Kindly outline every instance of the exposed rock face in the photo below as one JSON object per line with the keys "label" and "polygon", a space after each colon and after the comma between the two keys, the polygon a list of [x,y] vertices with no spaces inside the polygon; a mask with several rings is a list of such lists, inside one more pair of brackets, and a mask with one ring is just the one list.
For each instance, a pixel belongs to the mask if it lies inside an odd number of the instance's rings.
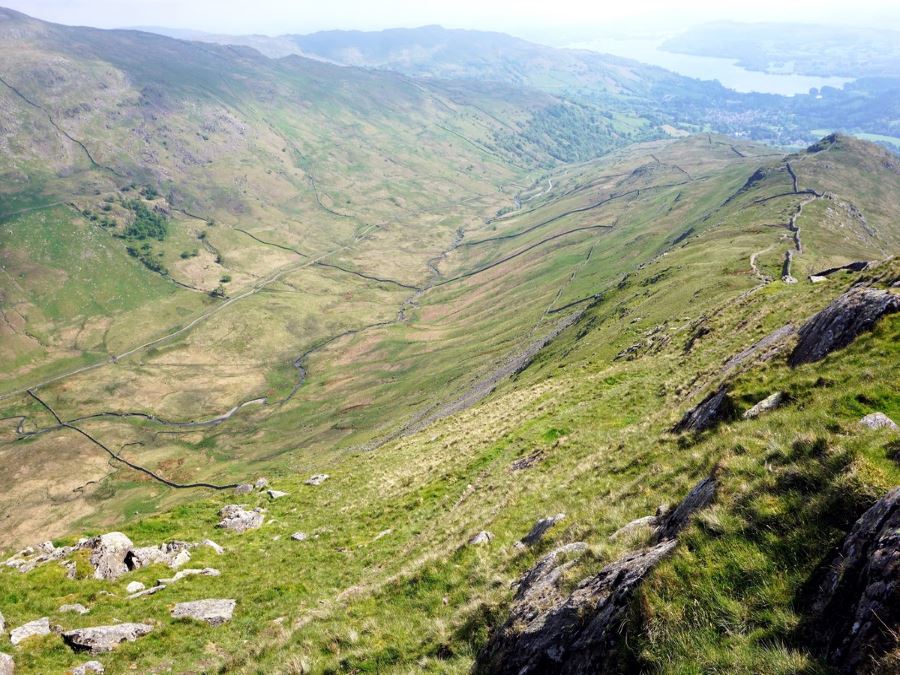
{"label": "exposed rock face", "polygon": [[104,673],[105,670],[102,664],[98,661],[89,661],[78,666],[72,670],[72,675],[88,675],[92,673]]}
{"label": "exposed rock face", "polygon": [[148,624],[134,623],[124,623],[115,625],[85,628],[68,631],[62,634],[63,640],[71,647],[76,650],[89,650],[94,654],[109,652],[124,641],[133,641],[153,631],[153,626]]}
{"label": "exposed rock face", "polygon": [[558,513],[558,514],[538,520],[526,536],[522,538],[521,542],[527,545],[532,545],[538,543],[547,531],[556,524],[565,518],[565,513]]}
{"label": "exposed rock face", "polygon": [[172,618],[189,618],[205,622],[213,626],[218,626],[231,620],[236,603],[234,599],[209,599],[190,602],[180,603],[175,606],[171,612]]}
{"label": "exposed rock face", "polygon": [[126,561],[126,557],[134,546],[129,538],[120,532],[111,532],[89,540],[88,545],[92,550],[90,561],[94,568],[94,577],[103,580],[115,580],[129,571]]}
{"label": "exposed rock face", "polygon": [[886,428],[892,430],[896,430],[900,427],[890,418],[882,412],[874,412],[863,417],[859,422],[860,425],[872,429],[881,429]]}
{"label": "exposed rock face", "polygon": [[660,523],[653,537],[654,542],[661,542],[676,537],[679,531],[685,527],[693,514],[709,505],[715,497],[716,483],[714,476],[710,476],[699,482],[678,505],[676,508],[660,519]]}
{"label": "exposed rock face", "polygon": [[162,564],[176,569],[190,561],[190,552],[191,544],[180,541],[172,541],[157,546],[141,547],[133,548],[126,557],[125,562],[128,568],[132,570],[146,567],[153,564]]}
{"label": "exposed rock face", "polygon": [[217,526],[240,533],[253,529],[259,528],[263,524],[264,516],[261,508],[257,508],[251,511],[246,510],[243,506],[237,505],[227,505],[221,509],[219,513],[221,520]]}
{"label": "exposed rock face", "polygon": [[481,673],[520,675],[549,673],[586,674],[617,672],[620,663],[618,649],[634,592],[653,567],[674,549],[678,532],[688,521],[693,512],[709,503],[715,494],[715,480],[711,477],[700,482],[676,508],[667,515],[657,517],[661,522],[653,546],[629,553],[605,567],[597,574],[583,580],[569,596],[563,597],[557,581],[574,562],[557,563],[566,553],[580,553],[586,545],[579,543],[560,548],[545,556],[522,578],[507,621],[490,639],[477,657],[475,671]]}
{"label": "exposed rock face", "polygon": [[861,516],[843,542],[840,552],[834,556],[813,600],[803,631],[810,645],[824,656],[829,665],[841,672],[852,673],[868,671],[872,657],[876,658],[897,647],[897,632],[900,627],[900,487],[894,489]]}
{"label": "exposed rock face", "polygon": [[786,395],[782,392],[775,392],[759,402],[752,407],[743,414],[743,419],[752,419],[762,414],[776,409],[785,403],[787,399]]}
{"label": "exposed rock face", "polygon": [[305,484],[313,486],[317,486],[322,484],[326,480],[330,477],[326,474],[316,474],[311,477],[305,481]]}
{"label": "exposed rock face", "polygon": [[494,536],[493,534],[487,531],[480,531],[471,537],[468,541],[468,545],[481,545],[486,544],[493,540]]}
{"label": "exposed rock face", "polygon": [[847,346],[861,333],[871,329],[881,316],[900,311],[900,297],[888,291],[868,288],[856,288],[851,290],[837,298],[827,307],[810,319],[799,331],[799,341],[789,358],[789,363],[792,367],[820,360],[833,351]]}
{"label": "exposed rock face", "polygon": [[29,622],[11,631],[10,636],[10,641],[15,647],[23,641],[31,637],[47,635],[51,632],[48,617],[42,617],[42,618]]}
{"label": "exposed rock face", "polygon": [[0,652],[0,675],[14,675],[15,669],[15,665],[12,657],[4,653]]}
{"label": "exposed rock face", "polygon": [[711,427],[724,420],[731,418],[734,413],[734,405],[727,392],[727,386],[723,386],[706,397],[696,406],[687,412],[679,422],[671,430],[676,433],[687,431],[702,431]]}
{"label": "exposed rock face", "polygon": [[58,611],[61,613],[75,613],[81,615],[89,613],[89,609],[79,603],[72,604],[65,604],[59,607]]}

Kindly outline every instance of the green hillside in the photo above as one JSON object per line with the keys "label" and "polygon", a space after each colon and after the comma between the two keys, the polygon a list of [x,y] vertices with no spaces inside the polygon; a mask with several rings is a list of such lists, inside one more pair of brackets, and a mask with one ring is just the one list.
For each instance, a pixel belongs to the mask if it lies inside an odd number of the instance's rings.
{"label": "green hillside", "polygon": [[[838,666],[808,636],[810,589],[859,517],[900,482],[897,430],[859,425],[872,412],[900,420],[897,377],[900,314],[888,312],[820,361],[790,365],[800,327],[850,289],[866,288],[896,304],[900,239],[900,170],[895,156],[870,143],[835,134],[795,153],[712,133],[652,141],[650,120],[597,122],[587,104],[517,86],[427,79],[176,40],[146,33],[61,27],[0,9],[0,121],[4,180],[0,181],[0,373],[0,558],[0,652],[13,655],[17,673],[64,673],[95,657],[108,672],[492,672],[491,649],[520,600],[517,582],[562,545],[552,592],[567,596],[608,565],[659,543],[654,526],[708,475],[715,478],[715,498],[685,522],[664,558],[637,586],[608,657],[615,672],[831,673]],[[124,623],[149,633],[96,656],[73,649],[69,630]],[[215,625],[172,616],[177,602],[233,598],[234,616]],[[727,404],[706,429],[675,431],[684,414],[714,393],[727,391]],[[122,531],[136,548],[120,551],[104,580],[101,540],[79,540]],[[241,533],[217,525],[230,504],[264,520]],[[11,630],[43,617],[61,628],[13,645]],[[900,655],[895,645],[872,653],[868,666],[889,673]],[[565,515],[525,544],[537,520]],[[777,393],[772,409],[747,418],[743,413]]]}

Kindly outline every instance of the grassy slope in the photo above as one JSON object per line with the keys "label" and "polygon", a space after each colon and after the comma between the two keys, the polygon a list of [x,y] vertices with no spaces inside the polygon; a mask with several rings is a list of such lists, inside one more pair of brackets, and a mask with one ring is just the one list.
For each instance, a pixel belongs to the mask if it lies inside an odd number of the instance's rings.
{"label": "grassy slope", "polygon": [[[0,603],[11,626],[47,613],[68,627],[112,620],[150,620],[158,625],[155,633],[102,659],[111,671],[160,667],[256,672],[359,671],[466,671],[490,626],[503,620],[513,580],[543,552],[568,541],[587,540],[591,551],[567,576],[571,584],[649,536],[609,542],[608,535],[624,524],[680,497],[716,464],[723,484],[716,505],[688,530],[674,557],[655,573],[638,603],[646,622],[631,642],[631,656],[651,669],[669,671],[797,672],[821,670],[821,663],[791,640],[798,619],[796,597],[804,581],[861,510],[900,479],[897,464],[886,455],[894,436],[857,429],[857,418],[874,410],[900,416],[900,401],[888,375],[896,363],[899,323],[896,316],[822,363],[790,370],[780,357],[729,374],[739,406],[746,408],[778,388],[790,392],[792,404],[757,421],[730,423],[694,438],[667,433],[682,411],[723,380],[722,363],[785,322],[800,323],[857,279],[841,274],[824,284],[759,284],[749,268],[750,254],[771,247],[773,272],[788,241],[781,225],[800,199],[792,196],[754,203],[791,185],[779,162],[764,158],[741,161],[704,137],[640,150],[570,170],[534,212],[501,222],[492,233],[514,233],[607,193],[610,180],[641,184],[670,174],[634,168],[674,164],[692,175],[691,183],[649,192],[608,214],[620,224],[594,241],[578,240],[579,254],[551,247],[467,288],[438,287],[405,331],[442,329],[448,335],[444,353],[427,353],[384,392],[399,399],[375,416],[346,411],[332,418],[325,448],[351,429],[403,414],[405,390],[453,380],[455,362],[490,363],[526,333],[550,302],[603,290],[605,296],[519,375],[480,405],[369,453],[316,452],[295,433],[297,422],[315,423],[315,406],[309,398],[269,419],[240,417],[226,427],[194,436],[195,449],[219,461],[252,437],[255,452],[285,453],[258,468],[290,495],[273,503],[261,495],[236,500],[268,508],[267,524],[260,531],[231,536],[214,529],[217,508],[236,499],[225,493],[132,522],[124,529],[138,544],[213,536],[229,550],[222,558],[198,551],[191,566],[217,566],[222,577],[189,579],[149,599],[124,601],[124,583],[164,576],[162,569],[146,569],[115,584],[67,579],[52,565],[28,576],[6,571]],[[823,153],[790,158],[802,186],[853,185],[854,194],[838,193],[870,214],[876,234],[853,230],[852,220],[823,221],[813,208],[799,219],[806,248],[797,265],[839,262],[847,256],[834,234],[852,229],[857,252],[877,257],[893,232],[888,211],[876,217],[879,186],[897,180],[871,147],[842,139]],[[173,602],[204,597],[236,597],[239,607],[234,622],[216,630],[171,621],[166,610]],[[25,672],[54,670],[77,662],[55,636],[20,649],[18,663]],[[370,375],[410,348],[390,334],[347,365],[362,391]],[[445,273],[501,258],[522,248],[531,232],[487,253],[458,250],[441,266]],[[562,511],[568,516],[536,550],[520,551],[512,547],[537,518]],[[341,379],[339,355],[313,363],[310,389],[318,391]],[[761,162],[775,169],[761,182],[728,201]],[[92,606],[87,617],[57,616],[56,607],[71,600]],[[497,535],[486,548],[462,546],[480,528]],[[317,489],[301,484],[309,474],[325,469],[332,477]],[[512,461],[537,453],[539,461],[526,471],[510,471]],[[640,342],[635,360],[614,360],[621,349]],[[555,295],[574,265],[582,264],[575,281]],[[548,234],[566,229],[566,217],[545,226]],[[297,529],[312,535],[305,543],[289,541]],[[701,323],[710,331],[685,347]],[[673,247],[672,240],[691,226],[694,233]],[[582,254],[593,242],[596,254],[585,264]],[[876,274],[897,277],[896,263]]]}

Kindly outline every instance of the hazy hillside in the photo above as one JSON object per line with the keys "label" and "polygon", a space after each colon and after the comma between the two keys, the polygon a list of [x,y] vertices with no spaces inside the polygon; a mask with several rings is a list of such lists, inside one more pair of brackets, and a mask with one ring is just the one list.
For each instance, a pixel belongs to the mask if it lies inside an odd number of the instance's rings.
{"label": "hazy hillside", "polygon": [[[391,673],[533,672],[892,672],[899,661],[895,521],[900,516],[897,365],[900,354],[900,161],[875,144],[833,133],[796,153],[707,131],[662,140],[671,100],[631,65],[572,71],[606,93],[578,98],[539,85],[532,47],[497,38],[491,69],[512,50],[526,80],[443,79],[478,70],[462,33],[426,61],[448,72],[425,77],[170,38],[149,33],[62,27],[0,9],[0,524],[0,673],[14,659],[16,673],[63,673],[94,659],[108,672]],[[316,48],[344,59],[357,36],[332,35]],[[365,59],[403,60],[392,43],[368,43]],[[715,105],[689,80],[676,96],[710,110]]]}

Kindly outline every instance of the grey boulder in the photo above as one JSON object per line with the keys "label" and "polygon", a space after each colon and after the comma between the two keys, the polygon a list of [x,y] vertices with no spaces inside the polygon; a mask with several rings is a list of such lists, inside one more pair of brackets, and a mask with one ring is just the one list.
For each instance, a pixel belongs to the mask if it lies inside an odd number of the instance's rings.
{"label": "grey boulder", "polygon": [[12,657],[7,654],[0,652],[0,675],[14,675],[15,669],[15,665]]}
{"label": "grey boulder", "polygon": [[71,630],[62,634],[63,640],[76,651],[87,650],[94,654],[98,654],[111,651],[121,643],[127,641],[133,641],[153,631],[153,626],[149,624],[133,623],[124,623],[107,626],[101,626]]}
{"label": "grey boulder", "polygon": [[87,545],[92,551],[90,561],[94,569],[94,578],[104,580],[115,580],[129,571],[126,558],[134,545],[129,538],[120,532],[111,532],[90,540]]}
{"label": "grey boulder", "polygon": [[235,599],[208,599],[196,601],[180,603],[175,606],[171,612],[172,618],[187,618],[205,622],[212,626],[218,626],[231,620],[236,603]]}
{"label": "grey boulder", "polygon": [[262,509],[258,508],[252,510],[248,510],[244,507],[239,505],[227,505],[220,510],[219,515],[221,519],[217,526],[239,533],[252,529],[257,529],[263,524],[264,518]]}
{"label": "grey boulder", "polygon": [[79,665],[72,670],[72,675],[88,675],[91,673],[104,673],[105,670],[102,664],[98,661],[89,661]]}
{"label": "grey boulder", "polygon": [[890,418],[882,412],[874,412],[867,415],[860,419],[859,424],[870,429],[885,429],[896,430],[900,427]]}

